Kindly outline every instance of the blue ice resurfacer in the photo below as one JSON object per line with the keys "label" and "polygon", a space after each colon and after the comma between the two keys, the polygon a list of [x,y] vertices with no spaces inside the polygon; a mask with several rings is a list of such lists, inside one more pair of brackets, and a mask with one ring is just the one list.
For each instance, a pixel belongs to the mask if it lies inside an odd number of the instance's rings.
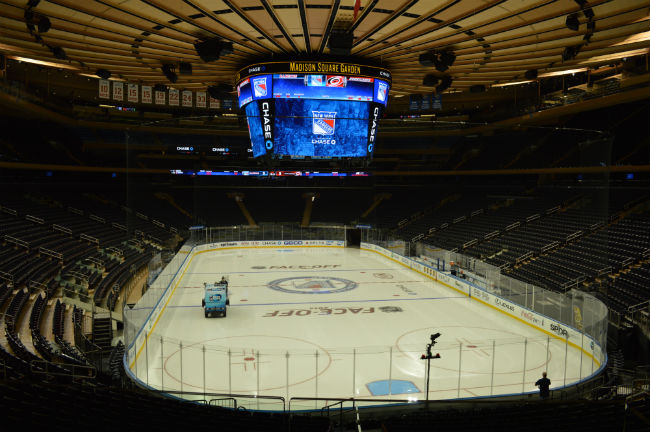
{"label": "blue ice resurfacer", "polygon": [[213,316],[226,316],[226,307],[229,303],[228,294],[228,283],[224,278],[219,282],[211,283],[204,283],[204,297],[202,301],[202,305],[204,309],[204,313],[206,318]]}

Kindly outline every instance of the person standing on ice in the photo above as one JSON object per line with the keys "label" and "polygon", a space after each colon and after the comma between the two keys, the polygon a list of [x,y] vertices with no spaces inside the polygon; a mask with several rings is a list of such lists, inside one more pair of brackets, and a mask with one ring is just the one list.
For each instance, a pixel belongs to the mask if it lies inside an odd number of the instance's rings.
{"label": "person standing on ice", "polygon": [[547,378],[547,372],[543,372],[542,374],[542,378],[541,378],[534,384],[539,387],[540,391],[540,398],[543,400],[548,399],[550,395],[550,391],[549,388],[551,383],[550,379]]}

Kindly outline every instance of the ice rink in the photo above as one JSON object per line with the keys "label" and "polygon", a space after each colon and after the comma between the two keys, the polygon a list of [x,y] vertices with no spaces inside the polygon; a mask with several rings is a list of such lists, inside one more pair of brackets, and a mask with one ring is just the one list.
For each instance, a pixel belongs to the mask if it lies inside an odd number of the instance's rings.
{"label": "ice rink", "polygon": [[[534,383],[546,369],[554,389],[575,382],[592,374],[600,366],[582,351],[422,275],[372,251],[338,247],[241,248],[197,253],[183,274],[135,365],[137,375],[151,387],[168,391],[279,396],[288,399],[292,397],[426,399],[426,361],[421,359],[432,334],[440,333],[431,352],[441,357],[430,361],[429,399],[450,399],[537,391]],[[201,304],[204,282],[215,282],[223,276],[228,277],[230,303],[226,317],[205,318]],[[257,401],[256,409],[276,409],[272,402]]]}

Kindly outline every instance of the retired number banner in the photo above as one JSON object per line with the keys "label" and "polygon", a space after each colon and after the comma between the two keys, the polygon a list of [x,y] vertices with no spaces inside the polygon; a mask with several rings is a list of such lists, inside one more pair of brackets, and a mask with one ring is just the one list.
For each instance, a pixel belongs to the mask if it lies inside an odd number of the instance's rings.
{"label": "retired number banner", "polygon": [[179,104],[179,91],[176,89],[169,89],[169,105],[172,106],[178,106]]}
{"label": "retired number banner", "polygon": [[188,90],[184,90],[182,93],[182,106],[185,107],[192,107],[192,92]]}
{"label": "retired number banner", "polygon": [[100,79],[99,82],[99,97],[101,98],[108,99],[109,97],[109,93],[110,85],[108,80]]}
{"label": "retired number banner", "polygon": [[138,85],[136,84],[128,84],[128,101],[131,102],[136,102],[136,104],[139,100],[138,95]]}
{"label": "retired number banner", "polygon": [[150,86],[142,86],[142,103],[152,103],[152,87]]}
{"label": "retired number banner", "polygon": [[206,108],[206,92],[197,92],[196,95],[196,107],[201,108]]}
{"label": "retired number banner", "polygon": [[165,92],[163,91],[155,91],[155,104],[162,105],[166,104],[165,103]]}
{"label": "retired number banner", "polygon": [[124,97],[123,93],[124,89],[123,84],[124,83],[120,82],[115,81],[117,82],[113,82],[113,98],[114,100],[123,101]]}

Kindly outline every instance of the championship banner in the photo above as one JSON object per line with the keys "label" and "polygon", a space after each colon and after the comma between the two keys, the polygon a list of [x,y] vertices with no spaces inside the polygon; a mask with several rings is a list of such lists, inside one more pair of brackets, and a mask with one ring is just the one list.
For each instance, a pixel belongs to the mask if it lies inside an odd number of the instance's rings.
{"label": "championship banner", "polygon": [[206,92],[197,92],[196,95],[196,107],[199,108],[206,108]]}
{"label": "championship banner", "polygon": [[169,100],[168,102],[170,106],[179,106],[179,91],[176,89],[169,89]]}
{"label": "championship banner", "polygon": [[115,81],[117,82],[113,82],[113,99],[116,100],[123,101],[123,82],[119,82]]}
{"label": "championship banner", "polygon": [[99,82],[99,97],[104,99],[108,99],[109,97],[109,91],[110,87],[109,80],[100,79]]}
{"label": "championship banner", "polygon": [[152,103],[152,87],[150,86],[142,86],[142,103]]}
{"label": "championship banner", "polygon": [[219,109],[221,106],[220,100],[216,99],[215,99],[210,96],[209,99],[209,108],[214,109]]}
{"label": "championship banner", "polygon": [[182,106],[185,107],[192,107],[192,92],[188,90],[184,90],[182,93]]}
{"label": "championship banner", "polygon": [[138,94],[138,85],[136,84],[128,84],[128,101],[137,103],[139,101]]}
{"label": "championship banner", "polygon": [[163,91],[155,91],[155,104],[160,105],[165,105],[165,92]]}

